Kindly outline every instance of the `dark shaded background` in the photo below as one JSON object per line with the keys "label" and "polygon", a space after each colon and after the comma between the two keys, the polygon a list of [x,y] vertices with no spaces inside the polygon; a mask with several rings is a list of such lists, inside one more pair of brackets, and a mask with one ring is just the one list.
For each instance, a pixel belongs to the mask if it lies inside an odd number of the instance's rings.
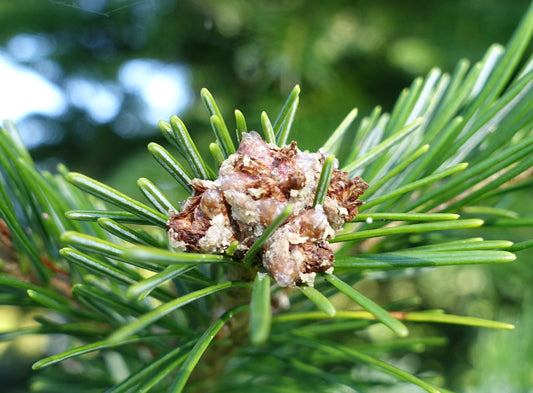
{"label": "dark shaded background", "polygon": [[[361,119],[377,104],[390,111],[401,89],[409,85],[415,76],[426,74],[434,65],[450,73],[460,58],[478,61],[493,42],[507,43],[529,1],[458,0],[450,1],[308,1],[290,0],[268,1],[225,0],[217,1],[133,0],[0,0],[0,58],[28,72],[35,72],[54,87],[63,105],[54,115],[32,112],[15,118],[34,158],[42,168],[52,170],[60,162],[136,196],[136,178],[150,177],[164,189],[173,185],[144,149],[149,140],[165,144],[157,132],[157,121],[178,113],[199,145],[212,138],[208,119],[199,97],[200,88],[207,87],[214,95],[229,125],[233,126],[233,109],[238,108],[246,115],[249,129],[260,129],[260,112],[265,109],[273,119],[295,83],[301,84],[302,93],[293,133],[303,148],[316,149],[354,106],[359,108]],[[520,391],[520,387],[533,386],[533,372],[523,370],[533,364],[533,345],[527,332],[533,328],[533,311],[526,283],[533,277],[524,257],[509,266],[443,269],[408,282],[396,281],[397,288],[422,297],[426,307],[445,307],[449,312],[521,323],[517,332],[489,332],[468,328],[441,328],[430,332],[449,336],[450,348],[427,359],[427,368],[440,370],[459,391]],[[0,355],[0,380],[7,381],[24,380],[29,373],[26,357],[12,348]],[[5,97],[31,97],[41,99],[32,88],[16,88],[0,75],[0,94]],[[526,212],[527,194],[521,199],[508,201],[509,207]],[[518,240],[530,237],[526,230],[511,235]],[[368,296],[378,296],[377,289],[368,284]],[[0,118],[16,116],[0,109]]]}

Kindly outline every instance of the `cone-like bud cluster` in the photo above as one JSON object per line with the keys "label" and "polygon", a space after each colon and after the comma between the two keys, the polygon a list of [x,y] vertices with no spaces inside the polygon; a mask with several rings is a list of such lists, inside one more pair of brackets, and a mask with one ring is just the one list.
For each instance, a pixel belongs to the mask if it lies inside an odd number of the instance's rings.
{"label": "cone-like bud cluster", "polygon": [[334,260],[333,252],[328,242],[345,222],[353,220],[362,202],[358,198],[369,186],[359,177],[349,179],[346,172],[334,169],[327,195],[322,205],[313,206],[314,197],[325,157],[321,152],[309,153],[300,151],[294,142],[282,148],[266,143],[256,132],[243,133],[241,143],[236,153],[229,156],[221,165],[218,180],[212,181],[195,179],[192,183],[195,194],[184,202],[181,212],[173,214],[168,223],[167,229],[171,245],[181,249],[205,253],[223,253],[233,242],[238,241],[237,254],[244,255],[288,204],[293,204],[293,213],[265,242],[261,255],[262,263],[281,287],[292,286],[302,283],[312,286],[317,272],[332,272]]}

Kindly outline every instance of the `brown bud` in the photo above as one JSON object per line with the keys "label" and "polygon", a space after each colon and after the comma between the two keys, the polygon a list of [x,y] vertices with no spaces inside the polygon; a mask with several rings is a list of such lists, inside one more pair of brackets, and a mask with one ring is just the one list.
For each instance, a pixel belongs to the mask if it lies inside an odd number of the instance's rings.
{"label": "brown bud", "polygon": [[313,207],[313,201],[325,157],[322,153],[306,153],[299,150],[295,142],[281,148],[267,143],[254,131],[244,134],[237,152],[228,157],[221,165],[218,180],[212,181],[194,179],[192,183],[195,194],[184,203],[181,212],[174,215],[168,222],[167,229],[171,245],[192,251],[210,253],[223,253],[234,240],[239,241],[238,253],[244,254],[289,203],[293,206],[293,214],[264,243],[262,255],[263,264],[280,286],[294,286],[300,283],[312,285],[317,272],[332,272],[334,257],[328,241],[345,222],[354,218],[361,203],[357,198],[369,187],[360,177],[349,179],[347,173],[334,169],[324,206]]}

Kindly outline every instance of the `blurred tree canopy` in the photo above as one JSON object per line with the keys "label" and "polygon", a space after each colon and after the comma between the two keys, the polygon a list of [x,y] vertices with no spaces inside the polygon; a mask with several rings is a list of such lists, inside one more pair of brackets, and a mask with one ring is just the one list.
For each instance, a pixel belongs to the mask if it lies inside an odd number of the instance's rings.
{"label": "blurred tree canopy", "polygon": [[[17,121],[24,135],[38,140],[31,145],[36,159],[53,168],[58,159],[65,162],[73,169],[101,177],[129,157],[128,166],[132,165],[133,153],[148,140],[157,139],[156,123],[175,113],[184,118],[196,139],[208,129],[208,119],[198,97],[199,90],[205,86],[212,91],[227,117],[236,106],[250,119],[257,119],[249,128],[258,129],[261,110],[276,114],[281,100],[297,82],[302,86],[302,100],[296,123],[296,133],[312,134],[304,148],[316,148],[355,105],[363,116],[377,103],[389,110],[399,92],[416,76],[437,65],[448,72],[462,56],[476,62],[492,42],[507,41],[527,4],[527,0],[508,2],[488,1],[340,1],[330,2],[290,0],[264,1],[227,0],[213,1],[138,0],[2,0],[0,4],[0,51],[16,64],[37,73],[57,89],[65,107],[53,115],[33,113]],[[6,95],[32,95],[36,92],[3,89]]]}

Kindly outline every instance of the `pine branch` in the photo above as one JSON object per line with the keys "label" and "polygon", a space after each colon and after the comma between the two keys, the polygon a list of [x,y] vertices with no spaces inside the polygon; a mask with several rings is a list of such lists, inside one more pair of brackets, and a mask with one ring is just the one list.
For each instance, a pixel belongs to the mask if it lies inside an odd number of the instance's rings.
{"label": "pine branch", "polygon": [[[350,176],[360,175],[370,184],[361,213],[328,242],[341,244],[335,252],[335,275],[325,272],[314,287],[302,285],[294,290],[280,290],[257,260],[275,231],[292,217],[294,205],[287,205],[245,251],[236,240],[218,254],[174,250],[164,232],[171,214],[177,213],[179,201],[174,201],[147,178],[139,178],[138,185],[151,206],[91,178],[59,168],[58,175],[38,172],[12,123],[6,122],[0,132],[0,245],[8,256],[0,276],[0,303],[29,309],[37,306],[62,315],[63,325],[41,318],[39,326],[0,334],[0,341],[27,334],[63,334],[73,338],[67,350],[36,362],[33,368],[40,369],[89,352],[116,353],[131,371],[120,383],[110,383],[113,368],[80,356],[81,367],[95,367],[99,372],[79,378],[95,378],[111,392],[160,391],[180,392],[208,377],[235,391],[244,390],[226,378],[255,378],[260,360],[263,375],[278,375],[279,363],[299,374],[335,383],[355,383],[344,369],[358,362],[434,393],[440,390],[431,383],[392,366],[344,341],[343,332],[362,334],[370,324],[381,323],[403,338],[414,323],[443,323],[511,330],[510,324],[436,312],[406,311],[411,303],[397,311],[390,305],[380,305],[352,287],[370,272],[455,265],[504,263],[514,260],[514,253],[533,246],[531,239],[514,245],[510,241],[469,238],[472,228],[486,227],[533,226],[533,220],[499,208],[477,205],[489,195],[500,198],[532,183],[530,179],[511,185],[533,165],[533,57],[520,71],[516,68],[533,33],[533,4],[506,48],[494,45],[480,62],[472,66],[463,59],[451,75],[435,69],[403,91],[390,114],[377,107],[351,130],[358,110],[352,110],[324,144],[325,157],[312,208],[320,210],[325,203],[336,163],[333,153]],[[207,165],[183,122],[175,116],[159,124],[162,133],[187,163],[153,142],[147,149],[187,193],[197,196],[199,180],[216,180],[217,172]],[[211,93],[204,88],[201,93],[215,137],[209,148],[219,166],[235,153],[247,128],[244,114],[235,110],[236,139],[229,133],[227,124]],[[265,111],[260,115],[264,138],[271,145],[286,146],[299,102],[300,86],[294,87],[273,124]],[[348,296],[365,311],[339,309],[331,298],[340,293]],[[287,386],[307,387],[305,378],[287,380]],[[411,244],[408,235],[420,234],[424,245]],[[287,309],[278,305],[287,297],[292,305]],[[379,348],[379,343],[367,343],[366,351]],[[60,387],[63,373],[50,382]],[[434,241],[429,234],[439,232],[441,241]],[[396,341],[406,348],[415,341]],[[332,363],[339,374],[327,371]],[[345,140],[349,150],[341,154]],[[472,218],[459,219],[465,213]]]}

